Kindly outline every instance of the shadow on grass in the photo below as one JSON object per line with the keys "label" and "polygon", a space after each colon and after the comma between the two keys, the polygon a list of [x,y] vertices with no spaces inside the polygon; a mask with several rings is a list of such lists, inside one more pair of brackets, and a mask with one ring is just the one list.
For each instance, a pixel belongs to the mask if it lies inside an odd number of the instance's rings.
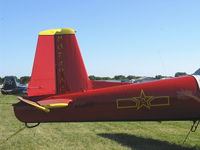
{"label": "shadow on grass", "polygon": [[99,136],[113,140],[124,146],[137,150],[162,150],[160,149],[165,150],[196,150],[196,148],[192,148],[184,147],[179,145],[168,143],[170,142],[156,140],[148,138],[140,137],[133,135],[121,133],[115,134],[100,133],[102,134],[96,134]]}

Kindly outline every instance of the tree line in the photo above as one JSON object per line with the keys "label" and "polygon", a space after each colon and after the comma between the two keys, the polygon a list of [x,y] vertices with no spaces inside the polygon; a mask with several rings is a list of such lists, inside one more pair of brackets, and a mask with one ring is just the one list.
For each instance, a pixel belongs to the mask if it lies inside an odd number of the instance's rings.
{"label": "tree line", "polygon": [[[110,77],[102,77],[91,75],[88,77],[92,80],[127,80],[138,79],[142,77],[143,76],[138,76],[130,75],[126,76],[122,75],[117,75],[112,78]],[[176,73],[175,73],[174,77],[184,76],[188,74],[185,72],[178,72]],[[169,76],[157,75],[154,77],[152,77],[156,79],[169,78]]]}
{"label": "tree line", "polygon": [[[17,79],[15,80],[21,84],[27,84],[30,80],[30,76],[23,76],[19,78],[18,79],[15,75],[14,77]],[[5,77],[0,77],[0,83],[1,85],[4,81]]]}
{"label": "tree line", "polygon": [[[122,75],[117,75],[113,77],[102,77],[91,75],[89,76],[90,80],[127,80],[138,79],[142,77],[143,76],[138,76],[130,75],[126,76]],[[15,77],[18,83],[19,82],[21,84],[27,84],[30,80],[30,76],[23,76],[19,78]],[[187,73],[185,72],[178,72],[173,76],[177,77],[187,75]],[[157,79],[168,78],[168,76],[158,75],[157,75],[153,78]],[[0,77],[0,84],[2,84],[4,80],[5,77]]]}

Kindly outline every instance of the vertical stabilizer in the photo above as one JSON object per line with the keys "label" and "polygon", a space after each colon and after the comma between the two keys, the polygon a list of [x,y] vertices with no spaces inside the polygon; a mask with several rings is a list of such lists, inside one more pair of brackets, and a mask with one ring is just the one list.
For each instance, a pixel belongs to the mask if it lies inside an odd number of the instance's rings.
{"label": "vertical stabilizer", "polygon": [[65,28],[63,29],[59,29],[43,31],[39,33],[39,37],[36,52],[33,69],[32,71],[31,80],[28,85],[28,90],[27,92],[29,96],[49,95],[54,94],[60,94],[73,92],[77,92],[86,90],[90,88],[90,81],[87,74],[81,54],[79,48],[76,38],[74,30],[69,28]]}

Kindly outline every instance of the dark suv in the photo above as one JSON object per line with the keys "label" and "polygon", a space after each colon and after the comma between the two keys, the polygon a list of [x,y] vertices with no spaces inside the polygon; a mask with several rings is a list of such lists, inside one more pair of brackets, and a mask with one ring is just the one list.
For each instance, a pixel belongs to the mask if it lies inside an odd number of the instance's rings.
{"label": "dark suv", "polygon": [[3,85],[1,91],[2,94],[25,94],[27,89],[27,87],[18,83],[17,84],[16,77],[12,76],[6,76],[4,80]]}

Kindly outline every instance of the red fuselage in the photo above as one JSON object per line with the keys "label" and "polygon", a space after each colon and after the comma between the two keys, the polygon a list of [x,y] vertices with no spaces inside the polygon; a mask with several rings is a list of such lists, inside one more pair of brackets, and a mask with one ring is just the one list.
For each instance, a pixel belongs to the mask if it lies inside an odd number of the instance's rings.
{"label": "red fuselage", "polygon": [[[31,78],[27,89],[28,97],[26,98],[18,98],[22,101],[13,105],[16,117],[23,122],[59,122],[82,121],[141,121],[186,120],[196,120],[200,119],[199,83],[200,81],[199,76],[188,76],[177,78],[155,81],[144,83],[132,84],[108,82],[96,81],[91,81],[88,76],[81,54],[75,34],[75,30],[68,28],[64,28],[62,29],[54,29],[40,32],[39,35]],[[60,105],[61,103],[68,107],[52,108],[47,111],[45,105],[58,104]]]}
{"label": "red fuselage", "polygon": [[200,96],[199,88],[197,80],[194,76],[187,76],[183,77],[162,80],[143,83],[123,85],[101,88],[94,89],[81,92],[64,94],[54,96],[50,96],[36,100],[47,104],[49,99],[69,99],[73,100],[69,103],[68,107],[52,109],[49,113],[44,112],[38,109],[28,105],[22,102],[14,105],[14,109],[16,116],[20,121],[25,122],[55,122],[88,121],[156,121],[179,120],[196,120],[200,119],[200,105],[199,94]]}

